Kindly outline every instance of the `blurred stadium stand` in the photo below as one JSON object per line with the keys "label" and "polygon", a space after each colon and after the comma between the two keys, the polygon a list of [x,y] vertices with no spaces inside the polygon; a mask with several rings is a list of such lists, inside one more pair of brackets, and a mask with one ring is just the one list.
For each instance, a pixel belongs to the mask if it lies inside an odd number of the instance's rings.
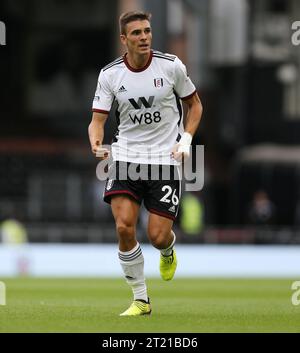
{"label": "blurred stadium stand", "polygon": [[[103,0],[67,1],[2,0],[0,4],[0,18],[7,26],[7,46],[0,46],[0,76],[5,88],[1,92],[0,112],[1,118],[0,141],[0,219],[4,219],[9,205],[13,205],[13,215],[27,225],[29,242],[115,242],[115,231],[110,209],[101,199],[103,184],[95,178],[96,162],[90,153],[87,130],[91,115],[91,104],[100,68],[120,54],[117,23],[120,12],[135,8],[142,8],[153,13],[154,48],[179,55],[187,65],[190,75],[197,85],[204,107],[204,117],[193,143],[205,145],[205,187],[198,195],[203,205],[203,224],[199,234],[185,234],[178,219],[176,225],[179,242],[255,244],[277,243],[286,244],[300,243],[299,137],[300,133],[300,78],[299,74],[300,48],[291,44],[291,22],[300,19],[300,3],[295,0],[160,0],[107,1]],[[276,209],[276,215],[270,224],[252,224],[247,217],[251,201],[255,192],[264,189]],[[105,143],[111,142],[116,125],[113,111],[106,126]],[[141,240],[147,241],[142,221],[140,225]]]}

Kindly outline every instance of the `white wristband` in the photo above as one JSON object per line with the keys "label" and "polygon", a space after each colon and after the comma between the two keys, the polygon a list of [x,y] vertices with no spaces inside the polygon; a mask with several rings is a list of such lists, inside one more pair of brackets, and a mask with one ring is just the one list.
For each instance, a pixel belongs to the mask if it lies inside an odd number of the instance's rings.
{"label": "white wristband", "polygon": [[184,132],[179,142],[179,144],[184,145],[190,146],[192,141],[192,135],[190,133],[186,132]]}

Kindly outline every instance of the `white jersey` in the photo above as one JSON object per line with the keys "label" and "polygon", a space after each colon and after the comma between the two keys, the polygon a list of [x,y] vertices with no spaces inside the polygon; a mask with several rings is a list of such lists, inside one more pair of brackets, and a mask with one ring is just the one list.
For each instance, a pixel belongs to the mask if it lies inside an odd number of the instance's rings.
{"label": "white jersey", "polygon": [[169,164],[178,165],[176,161],[171,158],[171,151],[173,147],[179,140],[183,132],[182,111],[181,99],[188,99],[197,91],[187,74],[185,65],[175,56],[152,50],[148,62],[142,69],[131,68],[127,60],[126,54],[105,67],[101,70],[93,104],[93,112],[109,113],[113,102],[117,102],[117,113],[118,127],[112,147],[112,155],[114,160],[124,161],[145,164]]}

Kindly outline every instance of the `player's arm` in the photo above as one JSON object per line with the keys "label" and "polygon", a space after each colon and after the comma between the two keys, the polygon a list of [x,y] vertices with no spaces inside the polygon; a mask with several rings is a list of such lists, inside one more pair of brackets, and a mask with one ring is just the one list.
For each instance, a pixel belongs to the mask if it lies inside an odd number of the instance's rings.
{"label": "player's arm", "polygon": [[203,109],[200,99],[197,93],[197,92],[191,97],[183,101],[188,105],[188,109],[184,128],[186,133],[188,133],[193,137],[200,123],[202,115]]}
{"label": "player's arm", "polygon": [[185,130],[178,144],[175,145],[173,150],[172,156],[177,160],[181,160],[182,156],[189,157],[190,146],[194,135],[200,123],[202,115],[203,109],[200,99],[196,91],[190,98],[183,100],[188,105],[188,109],[184,128]]}
{"label": "player's arm", "polygon": [[93,154],[97,157],[103,159],[103,158],[107,158],[109,155],[109,151],[105,148],[102,147],[102,145],[104,137],[104,128],[108,115],[108,113],[103,113],[93,112],[91,123],[89,124],[88,131],[91,148]]}

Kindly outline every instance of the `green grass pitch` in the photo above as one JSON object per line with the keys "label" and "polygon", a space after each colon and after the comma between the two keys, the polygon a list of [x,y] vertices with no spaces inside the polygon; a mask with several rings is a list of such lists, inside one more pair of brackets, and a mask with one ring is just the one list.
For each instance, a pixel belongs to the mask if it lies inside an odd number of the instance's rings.
{"label": "green grass pitch", "polygon": [[151,316],[135,317],[119,317],[119,313],[125,310],[131,302],[131,291],[123,279],[80,278],[76,279],[38,278],[5,278],[1,279],[6,285],[6,306],[0,305],[0,332],[157,332],[277,332],[300,332],[300,306],[293,306],[291,300],[292,293],[291,284],[295,279],[211,279],[196,278],[186,279],[176,278],[170,282],[164,282],[158,279],[148,279],[148,287],[153,311]]}

